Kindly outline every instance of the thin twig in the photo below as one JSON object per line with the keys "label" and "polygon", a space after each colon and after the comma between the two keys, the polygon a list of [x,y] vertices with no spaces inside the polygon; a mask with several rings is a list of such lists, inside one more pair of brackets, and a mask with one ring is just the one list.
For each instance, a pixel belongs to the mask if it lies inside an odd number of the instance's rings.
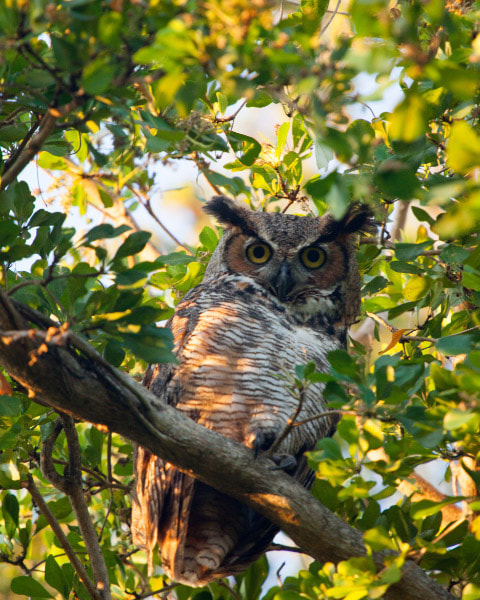
{"label": "thin twig", "polygon": [[179,241],[176,237],[163,223],[154,212],[151,206],[150,199],[145,197],[144,197],[131,187],[127,186],[134,195],[135,195],[142,205],[153,218],[156,222],[162,229],[177,245],[185,250],[190,256],[194,254],[183,244]]}
{"label": "thin twig", "polygon": [[336,6],[331,15],[328,21],[322,29],[319,35],[323,35],[326,31],[330,25],[337,14],[339,14],[338,11],[339,8],[342,0],[338,0]]}
{"label": "thin twig", "polygon": [[[112,434],[110,430],[107,435],[107,481],[110,485],[112,481],[112,465],[111,461],[112,457]],[[113,491],[110,487],[109,492],[110,497],[107,510],[100,532],[98,536],[99,542],[101,542],[104,530],[108,521],[109,516],[113,505]]]}
{"label": "thin twig", "polygon": [[266,550],[267,552],[272,551],[287,551],[296,553],[305,554],[305,553],[301,548],[297,547],[289,546],[281,544],[275,543],[271,543],[269,547]]}
{"label": "thin twig", "polygon": [[40,124],[40,120],[37,120],[31,127],[19,145],[16,149],[11,155],[7,161],[5,161],[4,168],[5,173],[10,167],[17,159],[21,154],[24,149],[38,128]]}
{"label": "thin twig", "polygon": [[333,410],[328,410],[317,414],[304,420],[293,423],[292,427],[295,427],[303,425],[314,420],[320,419],[325,417],[342,415],[360,416],[361,413],[351,410],[346,410],[337,409]]}
{"label": "thin twig", "polygon": [[[359,244],[367,244],[380,245],[384,248],[390,250],[395,250],[396,248],[395,243],[388,240],[381,241],[378,237],[364,237],[359,240]],[[418,256],[422,256],[429,257],[437,256],[441,254],[443,250],[439,249],[434,249],[430,250],[426,250],[421,252]]]}
{"label": "thin twig", "polygon": [[73,418],[65,414],[61,414],[69,452],[69,465],[68,476],[69,482],[68,496],[71,502],[89,557],[96,585],[102,599],[111,600],[111,596],[108,572],[95,529],[89,514],[82,487],[81,470],[81,449]]}
{"label": "thin twig", "polygon": [[[420,336],[403,335],[399,338],[399,342],[405,343],[416,342],[425,342],[434,344],[443,338],[436,338]],[[365,312],[366,315],[386,328],[392,333],[395,333],[400,330],[389,323],[377,314],[366,311]],[[480,326],[474,326],[462,331],[451,334],[447,337],[459,336],[470,332],[479,330]]]}
{"label": "thin twig", "polygon": [[267,456],[272,456],[275,451],[276,451],[283,440],[287,437],[294,426],[299,413],[300,413],[304,402],[306,389],[304,388],[299,390],[298,402],[295,410],[289,418],[283,430],[273,443],[265,454]]}
{"label": "thin twig", "polygon": [[28,568],[24,561],[26,557],[27,551],[27,547],[23,546],[21,554],[14,558],[12,558],[5,553],[0,551],[0,562],[2,562],[16,566],[19,566],[26,575],[30,575],[35,568],[35,566]]}
{"label": "thin twig", "polygon": [[[108,573],[103,555],[100,548],[94,527],[90,517],[83,493],[81,473],[81,450],[73,418],[68,415],[61,413],[55,424],[54,430],[44,443],[42,447],[41,458],[41,468],[44,475],[54,486],[68,496],[75,514],[88,554],[96,585],[96,595],[91,597],[103,600],[111,600],[111,596]],[[52,457],[53,447],[62,427],[65,433],[69,454],[68,466],[63,476],[59,475],[54,468]]]}
{"label": "thin twig", "polygon": [[41,119],[38,131],[30,140],[22,152],[8,170],[4,171],[0,180],[0,190],[5,189],[7,185],[13,182],[23,169],[32,161],[35,156],[41,149],[48,136],[54,131],[58,118],[72,110],[76,103],[73,101],[59,109],[53,107],[48,110]]}
{"label": "thin twig", "polygon": [[429,343],[435,343],[441,338],[433,338],[421,336],[414,336],[402,335],[399,339],[399,343],[407,343],[416,342],[420,343],[424,342]]}
{"label": "thin twig", "polygon": [[85,587],[91,598],[95,600],[100,600],[100,596],[82,563],[81,563],[61,527],[58,521],[50,510],[35,484],[31,475],[29,473],[26,487],[31,495],[33,500],[40,511],[44,516],[68,557],[75,571]]}
{"label": "thin twig", "polygon": [[72,94],[72,90],[68,87],[62,79],[57,73],[55,69],[51,67],[43,59],[32,47],[30,44],[26,43],[19,47],[20,53],[25,56],[23,51],[25,51],[33,58],[54,78],[58,85],[62,89],[69,94]]}
{"label": "thin twig", "polygon": [[230,116],[226,117],[219,117],[215,116],[213,120],[216,123],[223,123],[233,121],[239,113],[245,106],[248,100],[244,100],[244,101],[241,105],[235,112],[235,113]]}
{"label": "thin twig", "polygon": [[[130,487],[119,483],[115,479],[110,482],[108,482],[105,476],[101,473],[82,464],[82,471],[90,475],[99,481],[99,483],[93,485],[99,485],[103,489],[112,488],[121,490],[130,493],[131,490]],[[65,466],[68,465],[68,462],[62,459],[53,458],[53,463]]]}
{"label": "thin twig", "polygon": [[397,331],[397,328],[390,324],[379,315],[375,314],[365,310],[365,314],[370,318],[383,326],[393,333]]}
{"label": "thin twig", "polygon": [[22,281],[15,285],[8,291],[8,295],[12,295],[16,291],[21,288],[33,285],[36,286],[46,287],[50,282],[70,277],[75,278],[95,278],[106,273],[102,268],[101,270],[90,273],[67,273],[56,275],[48,274],[45,279],[34,279]]}
{"label": "thin twig", "polygon": [[134,600],[143,600],[150,597],[170,591],[179,585],[178,583],[172,583],[156,590],[150,591],[140,594],[133,592],[125,592],[134,596]]}
{"label": "thin twig", "polygon": [[227,582],[223,580],[219,580],[218,582],[219,586],[220,586],[227,590],[234,599],[235,600],[243,600],[241,595],[240,595],[234,590],[231,587]]}

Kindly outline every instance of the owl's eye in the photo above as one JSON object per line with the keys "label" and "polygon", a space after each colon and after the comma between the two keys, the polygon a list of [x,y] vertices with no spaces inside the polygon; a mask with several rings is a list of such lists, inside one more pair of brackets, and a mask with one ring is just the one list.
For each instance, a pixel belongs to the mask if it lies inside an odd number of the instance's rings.
{"label": "owl's eye", "polygon": [[263,243],[254,243],[249,245],[246,251],[247,258],[254,264],[263,264],[267,262],[270,258],[272,253],[270,248],[267,244]]}
{"label": "owl's eye", "polygon": [[309,269],[318,269],[324,264],[326,257],[325,251],[320,248],[311,246],[313,247],[308,247],[302,250],[300,254],[300,258],[303,264]]}

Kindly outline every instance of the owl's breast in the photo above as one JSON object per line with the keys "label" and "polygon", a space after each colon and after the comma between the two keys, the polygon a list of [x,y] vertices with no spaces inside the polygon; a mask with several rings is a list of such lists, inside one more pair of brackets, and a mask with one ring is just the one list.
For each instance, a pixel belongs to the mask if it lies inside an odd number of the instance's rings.
{"label": "owl's breast", "polygon": [[[175,396],[174,405],[198,422],[250,446],[258,430],[281,430],[296,408],[298,401],[291,387],[296,365],[314,361],[321,371],[328,371],[327,353],[340,346],[338,340],[304,326],[299,326],[283,307],[260,286],[248,277],[229,275],[203,283],[189,293],[178,307],[171,325],[175,340],[175,351],[179,362],[168,385],[167,393]],[[305,419],[321,411],[323,405],[322,384],[313,384],[307,391],[299,419]],[[312,446],[328,424],[319,422],[296,428],[289,441],[296,447],[306,434]]]}

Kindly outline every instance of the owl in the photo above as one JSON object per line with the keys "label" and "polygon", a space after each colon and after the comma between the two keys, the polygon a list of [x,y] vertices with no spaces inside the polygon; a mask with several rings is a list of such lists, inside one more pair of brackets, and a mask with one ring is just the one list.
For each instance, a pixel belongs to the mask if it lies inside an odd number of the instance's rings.
{"label": "owl", "polygon": [[[168,325],[172,329],[177,363],[150,366],[144,382],[154,394],[198,423],[233,439],[252,449],[252,457],[269,450],[286,429],[287,422],[296,413],[297,426],[279,443],[273,456],[281,457],[291,476],[308,488],[314,478],[303,453],[314,448],[318,439],[334,434],[337,418],[330,416],[308,420],[325,410],[321,383],[311,383],[302,393],[300,406],[291,384],[296,366],[313,361],[320,372],[329,371],[328,352],[346,347],[347,327],[356,320],[360,305],[360,280],[355,251],[356,235],[372,228],[372,217],[367,207],[354,204],[339,221],[328,215],[318,218],[252,211],[228,198],[219,195],[207,203],[205,210],[224,227],[224,233],[208,265],[203,282],[187,293],[178,305]],[[240,502],[183,473],[142,447],[135,451],[136,490],[133,497],[132,530],[134,543],[147,551],[150,569],[154,550],[158,545],[164,571],[174,580],[190,586],[202,586],[214,579],[241,572],[264,553],[278,531],[278,527]]]}

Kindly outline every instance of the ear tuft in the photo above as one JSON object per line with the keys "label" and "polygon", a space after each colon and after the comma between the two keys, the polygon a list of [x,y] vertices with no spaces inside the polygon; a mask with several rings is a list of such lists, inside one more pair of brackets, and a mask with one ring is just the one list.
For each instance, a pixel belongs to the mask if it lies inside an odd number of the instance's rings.
{"label": "ear tuft", "polygon": [[346,213],[338,223],[339,231],[347,234],[358,233],[374,233],[376,230],[376,224],[373,212],[369,206],[364,204],[354,203],[348,209]]}
{"label": "ear tuft", "polygon": [[229,227],[235,226],[240,228],[245,233],[250,233],[252,229],[249,223],[249,216],[251,212],[249,209],[238,204],[232,199],[225,196],[215,196],[205,204],[203,208],[204,212],[216,218],[220,224]]}

